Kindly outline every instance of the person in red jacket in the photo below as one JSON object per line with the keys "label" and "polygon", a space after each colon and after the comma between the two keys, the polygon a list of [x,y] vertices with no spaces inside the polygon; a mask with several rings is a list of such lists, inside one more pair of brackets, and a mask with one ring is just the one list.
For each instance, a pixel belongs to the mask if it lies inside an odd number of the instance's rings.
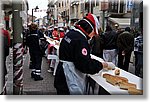
{"label": "person in red jacket", "polygon": [[59,40],[58,30],[57,32],[58,28],[56,27],[54,27],[54,29],[52,33],[53,39],[55,40]]}
{"label": "person in red jacket", "polygon": [[10,46],[10,35],[8,31],[3,28],[2,29],[2,33],[6,38],[7,36],[8,42],[8,46]]}

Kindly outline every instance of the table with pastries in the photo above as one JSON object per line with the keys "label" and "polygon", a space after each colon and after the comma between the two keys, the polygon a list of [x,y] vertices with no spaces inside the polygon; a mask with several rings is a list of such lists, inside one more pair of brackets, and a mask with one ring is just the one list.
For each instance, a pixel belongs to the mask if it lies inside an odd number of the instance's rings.
{"label": "table with pastries", "polygon": [[[143,79],[139,77],[138,77],[131,73],[123,70],[117,67],[114,68],[116,69],[110,70],[102,69],[100,72],[94,75],[89,75],[96,83],[97,84],[110,94],[113,95],[125,95],[134,94],[134,95],[141,94],[139,95],[143,94]],[[103,62],[103,59],[102,59],[91,54],[91,57],[98,61]],[[119,73],[116,72],[120,71],[119,72]]]}

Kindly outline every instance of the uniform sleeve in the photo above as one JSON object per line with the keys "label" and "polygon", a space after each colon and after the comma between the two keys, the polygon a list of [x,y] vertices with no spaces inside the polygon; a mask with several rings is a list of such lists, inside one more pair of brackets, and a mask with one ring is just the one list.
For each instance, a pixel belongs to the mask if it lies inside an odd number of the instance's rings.
{"label": "uniform sleeve", "polygon": [[75,60],[74,63],[76,68],[82,72],[84,73],[91,74],[95,74],[99,72],[102,68],[103,67],[101,63],[93,59],[91,59],[90,54],[90,49],[88,43],[85,41],[77,41],[75,46],[74,52],[74,56]]}
{"label": "uniform sleeve", "polygon": [[42,32],[38,31],[38,34],[39,38],[44,38],[44,34]]}
{"label": "uniform sleeve", "polygon": [[124,38],[126,37],[122,34],[120,35],[119,36],[117,40],[117,45],[120,50],[124,50],[129,46],[126,44],[126,40]]}
{"label": "uniform sleeve", "polygon": [[126,44],[125,52],[127,53],[133,51],[134,47],[134,37],[131,35],[130,35],[127,40],[128,42]]}

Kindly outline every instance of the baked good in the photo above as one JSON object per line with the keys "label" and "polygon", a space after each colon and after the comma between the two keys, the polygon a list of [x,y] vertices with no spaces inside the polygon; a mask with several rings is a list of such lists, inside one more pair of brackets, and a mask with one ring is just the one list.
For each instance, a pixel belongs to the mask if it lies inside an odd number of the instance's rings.
{"label": "baked good", "polygon": [[124,77],[118,76],[114,76],[117,78],[121,79],[123,83],[124,82],[128,82],[128,79]]}
{"label": "baked good", "polygon": [[[106,81],[111,84],[114,85],[119,85],[122,89],[126,88],[124,89],[128,89],[128,86],[133,86],[136,84],[132,85],[131,83],[128,83],[128,79],[124,77],[119,76],[115,76],[110,74],[105,73],[104,75],[103,73],[103,78],[106,78]],[[126,87],[126,85],[127,85],[127,86]]]}
{"label": "baked good", "polygon": [[120,75],[120,70],[118,69],[115,70],[115,75]]}
{"label": "baked good", "polygon": [[122,83],[122,80],[116,77],[111,75],[112,76],[106,77],[106,81],[111,84],[114,85],[119,85],[117,84]]}
{"label": "baked good", "polygon": [[129,89],[128,87],[128,93],[132,95],[142,95],[143,94],[143,90],[141,90],[134,88],[130,87]]}
{"label": "baked good", "polygon": [[119,84],[120,89],[124,89],[127,90],[131,87],[132,88],[136,88],[136,84],[125,82],[123,82]]}
{"label": "baked good", "polygon": [[109,76],[113,76],[112,75],[105,73],[104,75],[103,73],[103,78],[108,78]]}

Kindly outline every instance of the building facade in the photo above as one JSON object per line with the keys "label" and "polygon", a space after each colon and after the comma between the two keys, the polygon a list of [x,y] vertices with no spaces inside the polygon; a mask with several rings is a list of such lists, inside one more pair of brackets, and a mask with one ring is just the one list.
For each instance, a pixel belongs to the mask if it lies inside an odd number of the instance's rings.
{"label": "building facade", "polygon": [[[138,0],[55,0],[55,4],[54,1],[52,4],[52,0],[49,0],[49,8],[47,9],[50,9],[52,5],[54,5],[56,6],[53,6],[54,10],[54,12],[51,12],[51,15],[55,15],[54,17],[57,21],[57,23],[64,23],[61,25],[66,25],[70,23],[68,22],[74,22],[83,17],[88,13],[92,13],[96,15],[100,21],[102,25],[102,27],[104,30],[107,24],[111,25],[115,30],[116,26],[116,25],[121,28],[123,29],[131,24],[131,26],[136,23],[138,20],[136,17],[135,20],[136,22],[133,22],[132,18],[135,16],[139,17],[139,13],[135,12],[135,4],[138,4],[139,6],[139,2],[136,1]],[[141,1],[143,0],[139,0],[137,1]],[[138,3],[135,3],[136,2]]]}

